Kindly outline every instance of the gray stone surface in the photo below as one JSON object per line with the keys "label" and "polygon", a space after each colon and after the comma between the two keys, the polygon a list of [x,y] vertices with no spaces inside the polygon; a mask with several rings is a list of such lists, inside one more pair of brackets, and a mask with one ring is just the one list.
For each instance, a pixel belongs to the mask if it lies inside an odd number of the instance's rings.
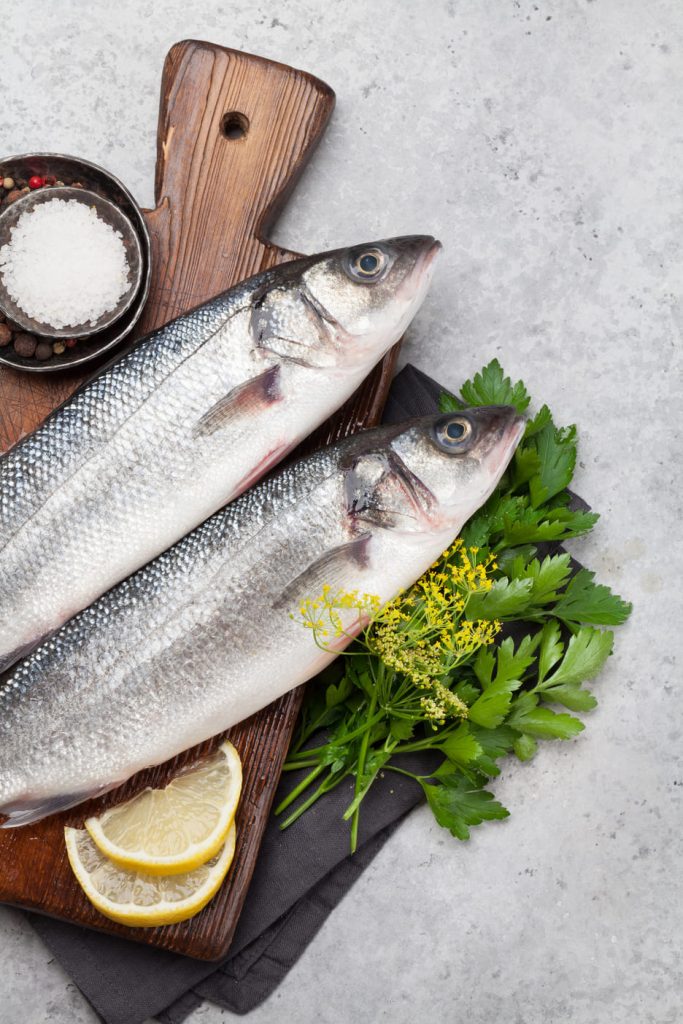
{"label": "gray stone surface", "polygon": [[[315,71],[338,91],[338,107],[328,134],[276,231],[277,241],[304,250],[406,231],[435,232],[446,246],[431,294],[411,333],[403,355],[454,386],[495,354],[567,423],[578,419],[582,433],[577,488],[604,515],[592,538],[573,547],[603,579],[635,601],[634,613],[598,686],[601,702],[578,741],[546,747],[528,767],[510,763],[495,790],[513,811],[508,822],[481,828],[469,844],[458,844],[419,811],[397,833],[274,996],[248,1019],[254,1022],[438,1021],[600,1024],[673,1024],[680,1019],[681,719],[677,659],[681,652],[681,222],[683,10],[677,0],[433,1],[281,0],[274,4],[176,0],[30,4],[2,4],[2,143],[4,150],[57,149],[100,161],[124,179],[143,203],[151,203],[159,74],[167,47],[183,37],[207,38]],[[90,1024],[95,1017],[17,914],[0,911],[1,1017],[4,1024]],[[192,1023],[212,1024],[231,1015],[206,1005]]]}

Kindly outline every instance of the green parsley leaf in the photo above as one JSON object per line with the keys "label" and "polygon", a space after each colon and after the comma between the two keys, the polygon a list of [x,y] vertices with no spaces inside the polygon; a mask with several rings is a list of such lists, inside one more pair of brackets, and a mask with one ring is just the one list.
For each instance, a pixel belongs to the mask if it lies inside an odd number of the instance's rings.
{"label": "green parsley leaf", "polygon": [[521,679],[503,679],[499,682],[495,681],[488,686],[469,709],[469,719],[474,722],[487,728],[494,728],[502,724],[508,713],[511,705],[512,693],[521,686]]}
{"label": "green parsley leaf", "polygon": [[491,539],[503,533],[507,521],[515,519],[518,512],[524,509],[528,503],[526,498],[494,493],[487,503],[470,519],[461,532],[461,537],[466,547],[474,546],[481,548],[490,543]]}
{"label": "green parsley leaf", "polygon": [[559,590],[564,586],[571,571],[569,553],[564,553],[556,556],[547,556],[541,563],[538,559],[534,559],[516,573],[519,578],[532,580],[531,596],[534,604],[544,604],[557,599]]}
{"label": "green parsley leaf", "polygon": [[550,739],[569,739],[584,729],[583,722],[565,713],[556,713],[546,708],[539,707],[535,705],[536,698],[525,693],[515,705],[507,721],[508,725],[522,733],[541,738]]}
{"label": "green parsley leaf", "polygon": [[532,589],[532,581],[525,579],[510,579],[503,577],[495,581],[489,591],[472,594],[468,600],[466,612],[468,619],[499,619],[511,616],[517,616],[530,605],[530,597]]}
{"label": "green parsley leaf", "polygon": [[539,683],[542,683],[555,664],[559,662],[564,652],[564,645],[560,638],[560,624],[555,620],[550,620],[545,624],[541,633],[541,639],[539,655],[538,675]]}
{"label": "green parsley leaf", "polygon": [[509,812],[488,791],[473,788],[470,782],[458,774],[439,776],[437,784],[420,781],[430,807],[438,824],[447,829],[458,839],[467,840],[470,835],[469,827],[477,825],[486,820],[501,820],[509,816]]}
{"label": "green parsley leaf", "polygon": [[550,508],[546,506],[537,509],[529,507],[521,508],[514,515],[506,516],[504,523],[504,542],[511,547],[524,544],[562,540],[588,532],[595,524],[599,517],[596,513],[573,511],[565,507]]}
{"label": "green parsley leaf", "polygon": [[411,719],[405,718],[392,717],[390,723],[390,733],[393,738],[400,741],[406,741],[412,736],[415,724]]}
{"label": "green parsley leaf", "polygon": [[593,582],[595,574],[586,569],[581,569],[573,577],[554,609],[554,614],[566,623],[579,624],[583,623],[595,625],[619,625],[627,619],[632,610],[632,605],[611,591],[609,587]]}
{"label": "green parsley leaf", "polygon": [[349,676],[345,674],[337,685],[332,684],[327,687],[325,695],[326,707],[330,709],[342,704],[350,695],[354,689],[353,684]]}
{"label": "green parsley leaf", "polygon": [[529,445],[521,444],[517,449],[513,458],[511,482],[513,490],[517,490],[524,484],[528,482],[531,478],[539,475],[541,470],[541,461],[538,453],[533,445]]}
{"label": "green parsley leaf", "polygon": [[496,761],[506,755],[512,750],[517,734],[505,724],[494,729],[489,729],[470,722],[470,732],[481,748],[482,752],[473,763],[478,770],[491,777],[499,775],[500,771]]}
{"label": "green parsley leaf", "polygon": [[512,637],[508,637],[496,648],[497,660],[497,666],[495,678],[495,684],[502,683],[511,680],[522,680],[526,670],[534,661],[535,651],[541,640],[541,635],[539,631],[535,636],[529,635],[524,636],[515,649]]}
{"label": "green parsley leaf", "polygon": [[540,693],[542,700],[560,704],[574,711],[588,711],[597,706],[597,700],[591,692],[576,684],[561,684],[554,686],[544,687]]}
{"label": "green parsley leaf", "polygon": [[564,428],[556,428],[550,421],[534,436],[533,442],[540,459],[540,471],[528,482],[532,506],[536,508],[567,487],[572,478],[577,456],[576,429],[574,425]]}
{"label": "green parsley leaf", "polygon": [[538,688],[542,689],[559,684],[575,684],[594,677],[602,667],[612,651],[613,643],[613,634],[609,631],[602,631],[583,626],[569,641],[562,661],[552,674]]}
{"label": "green parsley leaf", "polygon": [[479,696],[480,690],[468,680],[464,680],[451,687],[453,693],[469,707]]}
{"label": "green parsley leaf", "polygon": [[530,760],[534,756],[538,749],[538,745],[535,739],[529,735],[522,734],[517,736],[513,746],[514,751],[519,760],[523,762]]}
{"label": "green parsley leaf", "polygon": [[461,395],[464,401],[471,406],[480,406],[494,404],[501,404],[512,405],[521,413],[525,411],[529,404],[530,398],[522,381],[518,381],[513,385],[509,377],[505,377],[504,372],[498,360],[494,358],[488,365],[462,386]]}
{"label": "green parsley leaf", "polygon": [[524,440],[526,440],[538,433],[545,427],[552,422],[552,416],[549,407],[544,404],[540,409],[534,418],[528,421],[525,429]]}
{"label": "green parsley leaf", "polygon": [[493,672],[496,662],[496,651],[488,647],[481,647],[477,653],[476,657],[473,664],[473,669],[478,680],[484,688],[491,683],[493,676]]}
{"label": "green parsley leaf", "polygon": [[443,752],[450,762],[463,766],[479,757],[483,752],[481,747],[472,734],[468,724],[463,722],[455,731],[438,744],[438,748]]}
{"label": "green parsley leaf", "polygon": [[462,410],[465,406],[463,402],[451,393],[443,389],[439,397],[438,404],[439,411],[442,413],[457,412]]}

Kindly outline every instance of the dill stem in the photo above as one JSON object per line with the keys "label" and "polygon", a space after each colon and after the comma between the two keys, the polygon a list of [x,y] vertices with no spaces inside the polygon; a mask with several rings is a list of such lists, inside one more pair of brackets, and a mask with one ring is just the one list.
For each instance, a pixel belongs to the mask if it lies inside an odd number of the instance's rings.
{"label": "dill stem", "polygon": [[[354,792],[354,802],[358,799],[362,786],[362,775],[364,770],[371,730],[370,723],[375,713],[377,702],[377,687],[381,682],[384,672],[384,664],[380,662],[378,668],[378,678],[373,689],[366,723],[367,727],[362,739],[358,756]],[[351,831],[351,852],[355,853],[357,847],[360,809],[360,801],[353,812]]]}

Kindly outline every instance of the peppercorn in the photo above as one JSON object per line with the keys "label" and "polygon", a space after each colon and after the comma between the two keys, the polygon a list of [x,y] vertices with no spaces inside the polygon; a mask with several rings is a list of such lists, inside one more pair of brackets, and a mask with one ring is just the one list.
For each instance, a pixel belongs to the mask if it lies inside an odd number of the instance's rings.
{"label": "peppercorn", "polygon": [[14,189],[8,193],[4,200],[5,204],[10,204],[14,202],[22,197],[22,191]]}
{"label": "peppercorn", "polygon": [[73,182],[71,186],[72,188],[83,189],[84,187],[83,183],[77,182]]}
{"label": "peppercorn", "polygon": [[53,343],[52,350],[54,355],[60,355],[64,353],[66,349],[66,345],[65,342],[60,340]]}
{"label": "peppercorn", "polygon": [[31,190],[35,190],[41,188],[45,185],[45,178],[38,175],[34,175],[29,178],[28,184]]}
{"label": "peppercorn", "polygon": [[12,340],[12,333],[9,327],[5,324],[0,324],[0,348],[3,348],[9,345]]}
{"label": "peppercorn", "polygon": [[10,177],[8,176],[3,178],[1,183],[4,189],[11,191],[15,186],[15,181]]}
{"label": "peppercorn", "polygon": [[53,347],[51,343],[43,340],[38,343],[35,350],[35,358],[42,361],[49,359],[53,353]]}
{"label": "peppercorn", "polygon": [[57,178],[53,175],[46,175],[44,178],[44,184],[48,186],[54,186],[57,182]]}
{"label": "peppercorn", "polygon": [[66,340],[65,343],[67,349],[71,349],[76,347],[78,343],[78,339],[72,338]]}
{"label": "peppercorn", "polygon": [[33,335],[23,332],[17,334],[14,340],[14,349],[17,355],[26,358],[31,358],[36,354],[37,344],[37,340]]}

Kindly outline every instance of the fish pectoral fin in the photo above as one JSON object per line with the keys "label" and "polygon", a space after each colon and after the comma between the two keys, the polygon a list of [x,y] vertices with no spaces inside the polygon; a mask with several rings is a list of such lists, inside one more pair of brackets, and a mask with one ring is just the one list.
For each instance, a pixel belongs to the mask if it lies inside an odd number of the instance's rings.
{"label": "fish pectoral fin", "polygon": [[358,569],[368,564],[367,547],[371,535],[368,531],[351,541],[333,548],[311,564],[288,584],[272,604],[275,609],[290,607],[293,611],[304,598],[316,598],[326,584],[335,589],[357,589],[354,584]]}
{"label": "fish pectoral fin", "polygon": [[0,807],[0,816],[6,816],[7,820],[0,824],[0,829],[7,829],[21,827],[35,823],[49,816],[69,809],[88,800],[101,796],[121,785],[124,780],[120,780],[114,783],[101,785],[90,790],[76,793],[60,794],[45,798],[29,799],[14,802]]}
{"label": "fish pectoral fin", "polygon": [[280,366],[276,365],[265,370],[257,376],[242,383],[216,402],[200,419],[193,428],[192,437],[208,436],[232,422],[235,418],[272,404],[282,399],[280,387]]}

